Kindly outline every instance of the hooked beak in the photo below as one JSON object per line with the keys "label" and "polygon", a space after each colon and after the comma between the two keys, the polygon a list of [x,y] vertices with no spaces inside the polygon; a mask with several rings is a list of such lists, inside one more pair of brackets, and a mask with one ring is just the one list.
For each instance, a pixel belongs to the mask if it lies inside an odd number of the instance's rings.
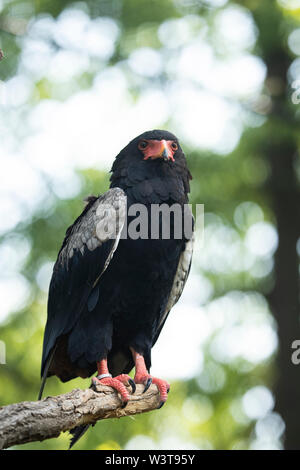
{"label": "hooked beak", "polygon": [[167,161],[169,157],[169,153],[166,141],[164,140],[162,140],[162,149],[161,154],[160,156],[165,160],[163,161]]}

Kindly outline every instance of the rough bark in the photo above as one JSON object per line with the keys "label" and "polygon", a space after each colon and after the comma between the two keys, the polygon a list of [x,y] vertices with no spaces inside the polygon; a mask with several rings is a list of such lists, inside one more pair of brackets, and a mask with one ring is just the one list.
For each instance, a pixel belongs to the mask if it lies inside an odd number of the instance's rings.
{"label": "rough bark", "polygon": [[153,384],[143,395],[144,386],[137,384],[137,389],[125,408],[122,408],[122,403],[116,392],[109,387],[99,385],[97,388],[97,392],[90,388],[85,390],[75,389],[69,393],[57,396],[48,397],[40,401],[16,403],[0,408],[0,449],[4,449],[15,445],[57,437],[63,432],[83,424],[93,424],[100,419],[117,418],[150,411],[158,407],[160,401],[157,389]]}

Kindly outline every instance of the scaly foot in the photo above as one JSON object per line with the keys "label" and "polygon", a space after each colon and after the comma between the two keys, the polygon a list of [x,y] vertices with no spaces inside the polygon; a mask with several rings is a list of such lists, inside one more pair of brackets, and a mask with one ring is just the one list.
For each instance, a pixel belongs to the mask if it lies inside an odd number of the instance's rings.
{"label": "scaly foot", "polygon": [[170,387],[170,386],[167,381],[154,377],[147,373],[148,374],[141,375],[141,376],[136,374],[134,378],[134,382],[137,384],[141,384],[145,385],[145,387],[143,393],[145,393],[148,389],[152,383],[156,385],[158,389],[160,396],[160,403],[158,407],[158,409],[162,407],[166,401],[167,399],[167,394],[169,393]]}
{"label": "scaly foot", "polygon": [[167,399],[167,395],[170,389],[170,385],[165,380],[154,377],[149,374],[147,370],[143,356],[132,349],[131,349],[133,356],[135,364],[136,371],[134,381],[137,384],[142,384],[145,386],[143,394],[150,387],[151,383],[155,384],[157,386],[160,396],[160,403],[158,407],[159,409],[163,406]]}
{"label": "scaly foot", "polygon": [[99,384],[108,386],[114,389],[119,393],[123,403],[122,407],[124,408],[127,404],[130,398],[130,395],[126,387],[130,385],[132,389],[132,393],[134,393],[136,389],[135,383],[128,374],[123,374],[113,377],[109,373],[107,367],[107,360],[103,360],[98,363],[98,376],[92,378],[92,382],[95,386]]}

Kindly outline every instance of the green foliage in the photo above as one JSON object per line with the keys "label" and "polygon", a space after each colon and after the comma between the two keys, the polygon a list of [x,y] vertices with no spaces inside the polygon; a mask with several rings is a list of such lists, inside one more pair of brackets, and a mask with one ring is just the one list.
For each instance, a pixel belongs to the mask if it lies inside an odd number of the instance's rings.
{"label": "green foliage", "polygon": [[[205,253],[196,257],[194,265],[198,276],[197,289],[202,290],[207,282],[212,290],[201,306],[214,326],[203,344],[199,344],[203,357],[203,364],[194,378],[173,382],[167,405],[163,409],[144,415],[100,422],[77,445],[78,449],[124,449],[130,441],[134,447],[138,439],[151,448],[170,445],[171,440],[186,448],[246,449],[253,445],[257,418],[247,415],[243,402],[246,392],[256,386],[273,387],[276,373],[274,361],[275,348],[260,359],[251,360],[241,354],[230,358],[213,353],[216,340],[228,323],[234,328],[261,324],[269,326],[275,335],[276,327],[267,307],[266,298],[273,284],[273,252],[266,255],[248,253],[249,229],[256,223],[276,224],[268,188],[270,169],[265,153],[270,143],[277,146],[297,139],[299,117],[290,103],[287,93],[283,108],[288,111],[289,119],[266,112],[259,116],[249,103],[236,103],[247,108],[252,119],[260,119],[253,125],[243,124],[243,134],[238,146],[226,155],[203,150],[183,141],[193,179],[191,185],[191,203],[205,203],[205,234],[212,245],[211,260],[205,261]],[[0,47],[6,56],[0,65],[0,77],[4,82],[18,73],[27,27],[43,14],[55,19],[68,8],[86,11],[90,18],[109,17],[115,20],[120,30],[111,57],[107,59],[91,58],[88,69],[63,83],[56,83],[40,71],[40,77],[31,77],[32,91],[22,116],[12,120],[11,128],[16,128],[15,137],[24,132],[17,119],[22,122],[32,108],[44,100],[58,100],[63,102],[75,94],[92,86],[94,77],[99,71],[117,65],[124,71],[134,102],[153,78],[137,77],[128,67],[127,60],[130,53],[143,46],[160,50],[165,58],[171,53],[167,46],[163,45],[158,33],[159,26],[168,20],[184,18],[188,15],[197,15],[202,26],[196,29],[196,34],[208,31],[205,41],[219,54],[214,35],[214,22],[216,14],[224,8],[241,5],[254,19],[259,38],[251,50],[264,60],[269,60],[270,52],[275,51],[280,55],[287,50],[287,36],[299,19],[297,11],[292,15],[270,1],[230,2],[222,8],[209,7],[209,2],[158,0],[109,0],[78,2],[41,0],[5,1],[0,16]],[[28,283],[28,295],[22,306],[8,314],[0,325],[0,339],[6,343],[6,365],[0,365],[0,405],[38,398],[40,364],[43,330],[46,319],[47,290],[40,279],[41,269],[49,263],[54,263],[67,228],[82,211],[84,196],[105,192],[109,185],[109,174],[93,168],[76,171],[81,187],[73,197],[60,198],[53,188],[52,181],[40,174],[47,194],[35,211],[29,212],[12,231],[2,235],[0,241],[3,245],[14,235],[31,247],[19,271]],[[83,388],[89,386],[90,381],[77,379],[63,385],[54,377],[48,380],[45,395],[56,395],[77,387]],[[62,435],[58,439],[18,446],[22,449],[65,449],[68,445],[68,435]],[[163,92],[172,79],[172,73],[163,72],[153,80]],[[236,248],[230,262],[225,260],[226,250]],[[215,251],[224,239],[227,247],[217,255]],[[218,306],[219,316],[211,312],[218,301],[224,302]],[[273,97],[267,85],[262,93]],[[175,62],[180,53],[179,45],[175,52]],[[230,311],[235,304],[239,314]],[[50,47],[57,48],[62,47],[52,42]]]}

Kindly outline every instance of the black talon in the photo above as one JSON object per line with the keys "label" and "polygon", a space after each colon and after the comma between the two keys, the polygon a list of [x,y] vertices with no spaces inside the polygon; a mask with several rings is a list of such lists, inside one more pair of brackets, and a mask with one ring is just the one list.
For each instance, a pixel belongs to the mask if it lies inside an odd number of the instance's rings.
{"label": "black talon", "polygon": [[162,407],[165,403],[165,401],[161,401],[158,407],[156,408],[158,409],[162,408]]}
{"label": "black talon", "polygon": [[123,409],[127,406],[128,402],[129,401],[126,401],[122,403],[121,408]]}
{"label": "black talon", "polygon": [[133,379],[130,378],[128,381],[128,382],[132,389],[132,394],[134,394],[136,390],[136,385]]}
{"label": "black talon", "polygon": [[142,393],[145,393],[148,389],[150,386],[152,382],[152,378],[150,378],[152,377],[148,378],[144,389]]}
{"label": "black talon", "polygon": [[95,377],[93,377],[92,382],[91,380],[91,385],[90,387],[94,389],[96,392],[97,390],[97,384],[96,380],[93,380],[97,378]]}
{"label": "black talon", "polygon": [[169,393],[170,389],[169,387],[167,390],[167,393]]}

